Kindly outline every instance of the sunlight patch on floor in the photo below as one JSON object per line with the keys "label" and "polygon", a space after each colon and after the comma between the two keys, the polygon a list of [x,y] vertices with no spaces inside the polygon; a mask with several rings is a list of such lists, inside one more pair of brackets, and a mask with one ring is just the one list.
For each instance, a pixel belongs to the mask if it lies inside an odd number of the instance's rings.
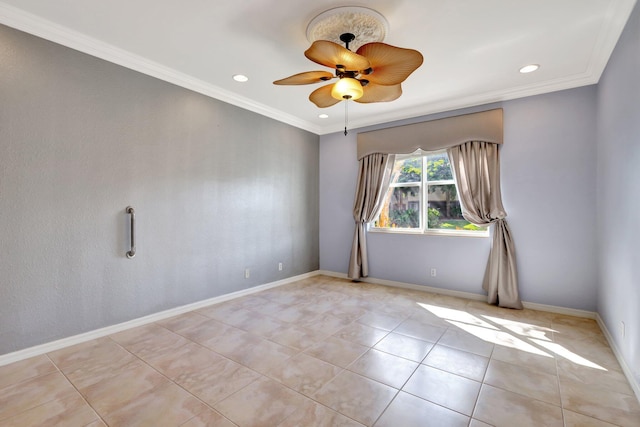
{"label": "sunlight patch on floor", "polygon": [[483,315],[483,317],[519,335],[541,340],[552,341],[552,339],[547,336],[547,334],[551,335],[554,330],[549,328],[511,320],[499,318],[491,316]]}
{"label": "sunlight patch on floor", "polygon": [[579,355],[572,352],[561,345],[556,343],[537,340],[533,340],[538,344],[546,348],[556,354],[576,364],[587,367],[600,370],[607,371],[607,369],[595,363],[590,361]]}
{"label": "sunlight patch on floor", "polygon": [[448,322],[469,333],[485,341],[493,343],[497,345],[508,347],[527,352],[548,357],[552,357],[551,355],[540,349],[515,336],[508,332],[504,331],[489,329],[466,324],[454,321],[448,321]]}
{"label": "sunlight patch on floor", "polygon": [[553,354],[566,359],[578,365],[606,371],[607,369],[571,351],[559,344],[553,342],[551,337],[554,330],[550,328],[488,315],[481,315],[482,318],[462,310],[421,303],[417,303],[419,306],[464,331],[487,342],[547,357],[554,357]]}
{"label": "sunlight patch on floor", "polygon": [[422,303],[418,303],[419,306],[426,309],[435,315],[443,319],[479,326],[492,329],[498,329],[498,328],[470,313],[460,310],[426,304]]}

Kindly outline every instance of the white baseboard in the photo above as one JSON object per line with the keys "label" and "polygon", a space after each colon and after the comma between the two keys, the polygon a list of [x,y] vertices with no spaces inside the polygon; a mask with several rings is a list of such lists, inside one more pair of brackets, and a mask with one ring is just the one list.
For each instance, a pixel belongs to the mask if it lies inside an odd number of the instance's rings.
{"label": "white baseboard", "polygon": [[[403,288],[433,293],[443,295],[450,296],[479,301],[486,301],[486,295],[467,292],[432,287],[424,285],[419,285],[407,283],[367,277],[360,280],[363,282],[377,284],[387,286]],[[555,313],[585,318],[596,319],[596,313],[589,311],[569,308],[528,302],[523,302],[523,307],[535,310]],[[338,273],[330,271],[320,270],[318,274],[334,277],[348,279],[347,275],[343,273]]]}
{"label": "white baseboard", "polygon": [[32,357],[50,352],[112,334],[136,327],[168,318],[207,306],[227,301],[300,280],[319,275],[318,271],[311,272],[257,286],[247,289],[196,302],[155,313],[128,321],[87,332],[2,355],[0,355],[0,366],[5,365]]}
{"label": "white baseboard", "polygon": [[640,403],[640,385],[636,379],[632,371],[626,362],[612,335],[608,329],[605,323],[598,313],[596,316],[596,320],[616,357],[618,361],[636,396],[636,397]]}
{"label": "white baseboard", "polygon": [[550,305],[544,304],[535,303],[523,301],[522,303],[524,307],[529,309],[548,312],[578,317],[592,319],[596,319],[597,313],[595,312],[584,310]]}
{"label": "white baseboard", "polygon": [[[423,285],[419,285],[402,282],[367,277],[359,280],[366,283],[378,284],[385,286],[416,290],[467,299],[476,300],[486,300],[486,297],[482,295],[467,292],[436,288]],[[343,273],[339,273],[330,271],[320,270],[319,274],[339,278],[348,279],[347,275]]]}
{"label": "white baseboard", "polygon": [[[315,271],[219,296],[163,311],[114,325],[87,332],[14,352],[0,355],[0,366],[8,364],[84,342],[171,317],[211,305],[227,301],[318,275],[324,275],[337,278],[348,279],[347,274],[321,270]],[[596,319],[615,354],[636,395],[640,399],[640,387],[636,381],[601,318],[595,313],[587,311],[541,304],[523,302],[524,307],[531,309],[588,318]],[[363,282],[427,292],[473,300],[484,301],[486,296],[479,294],[438,288],[388,280],[372,278],[363,278]]]}

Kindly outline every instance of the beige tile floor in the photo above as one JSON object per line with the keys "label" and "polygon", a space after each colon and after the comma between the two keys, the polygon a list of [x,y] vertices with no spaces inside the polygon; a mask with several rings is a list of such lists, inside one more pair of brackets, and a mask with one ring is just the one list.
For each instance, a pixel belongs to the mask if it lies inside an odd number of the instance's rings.
{"label": "beige tile floor", "polygon": [[640,406],[595,321],[530,310],[514,311],[462,299],[318,276],[42,355],[0,368],[0,426],[283,426],[394,426],[520,426],[640,426]]}

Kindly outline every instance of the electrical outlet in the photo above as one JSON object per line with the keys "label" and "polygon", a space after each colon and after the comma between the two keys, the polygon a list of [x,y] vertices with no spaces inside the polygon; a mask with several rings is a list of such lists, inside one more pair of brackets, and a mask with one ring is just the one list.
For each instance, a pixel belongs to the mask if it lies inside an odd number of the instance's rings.
{"label": "electrical outlet", "polygon": [[622,320],[620,323],[621,323],[621,337],[624,338],[625,338],[625,334],[626,332],[625,328],[625,324]]}
{"label": "electrical outlet", "polygon": [[251,278],[250,277],[250,270],[251,269],[247,268],[245,270],[245,279]]}
{"label": "electrical outlet", "polygon": [[432,277],[436,277],[437,273],[436,268],[431,268],[430,272],[431,276]]}
{"label": "electrical outlet", "polygon": [[283,269],[283,263],[281,262],[279,263],[278,264],[278,271],[282,271]]}

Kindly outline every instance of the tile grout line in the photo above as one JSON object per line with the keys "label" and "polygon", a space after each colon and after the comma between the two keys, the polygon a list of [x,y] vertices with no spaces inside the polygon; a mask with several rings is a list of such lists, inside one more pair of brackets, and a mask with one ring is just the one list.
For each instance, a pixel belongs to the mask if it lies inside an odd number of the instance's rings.
{"label": "tile grout line", "polygon": [[[212,406],[205,402],[197,396],[172,379],[161,372],[156,368],[145,360],[122,345],[116,341],[109,334],[107,337],[116,344],[135,357],[147,366],[152,369],[167,380],[171,384],[173,384],[178,387],[189,395],[203,404],[210,409],[218,413],[221,413],[216,410]],[[160,384],[147,391],[148,392],[154,391],[162,387],[164,385]],[[193,414],[195,415],[184,422],[186,423],[191,419],[196,417],[201,414],[197,414]],[[156,326],[163,327],[162,325],[158,325],[154,322],[150,324],[156,324]],[[221,414],[225,419],[229,419],[222,414]],[[200,345],[190,340],[189,340],[195,344]],[[164,328],[171,332],[168,328]],[[250,383],[247,386],[254,382],[255,380]]]}
{"label": "tile grout line", "polygon": [[489,367],[490,364],[493,359],[493,355],[495,350],[495,344],[494,344],[491,350],[491,352],[488,358],[487,366],[486,366],[482,379],[480,383],[480,389],[478,390],[478,394],[474,403],[474,405],[471,413],[470,422],[474,419],[474,415],[479,402],[480,396],[482,392],[482,390],[485,385],[485,381]]}
{"label": "tile grout line", "polygon": [[[333,409],[316,400],[310,396],[308,396],[296,390],[284,383],[279,380],[268,375],[255,370],[224,355],[219,353],[213,349],[205,346],[184,336],[165,327],[161,325],[157,325],[179,335],[193,343],[209,351],[211,351],[225,359],[241,366],[246,369],[250,370],[260,376],[248,384],[219,400],[217,403],[221,402],[227,399],[243,390],[248,387],[252,384],[263,378],[275,381],[289,390],[303,397],[311,400],[317,404],[324,406],[326,408],[350,419],[352,418]],[[203,401],[201,402],[205,404],[213,410],[220,414],[235,425],[238,425],[232,421],[219,411],[212,406]],[[330,364],[333,366],[335,366],[341,369],[338,373],[329,380],[325,385],[332,381],[333,379],[341,373],[346,370],[346,368],[342,368],[336,365]],[[299,351],[294,355],[288,357],[285,361],[297,355],[301,354],[305,354],[304,349]],[[278,425],[283,423],[286,419],[292,416],[296,412],[294,411],[284,419],[280,421]],[[232,327],[237,328],[236,326],[227,324],[227,325]],[[256,336],[258,336],[248,331],[244,331]],[[211,318],[210,319],[218,321],[217,319]],[[182,388],[179,384],[175,384]],[[267,340],[267,339],[260,337],[262,339]],[[325,361],[322,362],[331,364]],[[191,394],[188,390],[184,390],[190,393]],[[310,355],[306,356],[314,357]],[[320,390],[319,388],[316,392]],[[277,343],[275,344],[282,345]],[[353,420],[357,422],[357,420]]]}
{"label": "tile grout line", "polygon": [[[356,322],[360,318],[357,318],[347,325],[343,326],[346,327],[347,327],[351,325]],[[489,360],[492,360],[493,356],[493,352],[495,348],[495,345],[492,349],[492,353],[489,358]],[[343,372],[343,371],[348,370],[348,367],[347,368],[343,368],[336,376]],[[483,377],[483,382],[482,380],[481,384],[484,384],[484,379],[486,376],[486,370],[485,373]],[[304,349],[299,351],[298,352],[297,354],[304,353]],[[351,366],[356,361],[352,361],[348,366]],[[367,347],[370,349],[366,351],[369,351],[374,348],[370,346]],[[367,377],[363,377],[372,380],[378,382],[375,380]],[[477,405],[477,403],[478,399],[477,398],[474,407],[475,410],[475,405]],[[386,336],[394,330],[390,331],[384,336]],[[433,347],[431,348],[427,354],[428,355],[433,348]],[[286,387],[290,389],[291,388],[285,385],[287,384],[280,383],[282,384],[286,386]],[[260,338],[269,340],[270,339],[266,338],[260,337]],[[294,390],[293,391],[299,394],[302,394]],[[331,336],[335,336],[336,331],[334,334],[330,335]],[[438,340],[439,343],[439,341],[442,336],[442,334]],[[436,344],[437,346],[437,341],[434,345],[434,348]],[[237,326],[231,325],[232,326],[236,327]],[[250,333],[252,332],[248,331],[246,331]],[[397,395],[399,393],[396,393],[396,397]],[[423,360],[421,361],[424,361],[424,357]],[[320,402],[317,403],[321,404]],[[370,326],[368,325],[367,325],[365,326]],[[421,363],[422,362],[418,363],[421,364]],[[331,382],[331,381],[332,380],[328,381]],[[281,382],[279,381],[278,381],[279,383]],[[381,338],[382,339],[385,337]],[[425,358],[427,357],[426,355]],[[395,400],[395,395],[394,398]],[[405,320],[407,320],[406,318]],[[277,342],[276,344],[278,344]],[[292,355],[291,357],[293,357]],[[361,355],[360,357],[362,357]],[[447,372],[446,370],[445,372]],[[305,396],[304,394],[303,396]],[[418,395],[417,397],[419,397]],[[433,403],[432,401],[431,403]],[[449,409],[448,407],[447,409]],[[334,377],[335,379],[335,376]],[[385,409],[386,411],[386,408]],[[384,411],[383,412],[384,414]]]}
{"label": "tile grout line", "polygon": [[[473,381],[478,382],[478,381],[456,374],[434,366],[427,365],[423,363],[436,346],[439,345],[454,349],[455,350],[461,351],[473,354],[476,354],[465,350],[461,350],[453,347],[450,347],[445,344],[438,344],[446,332],[446,330],[438,339],[419,364],[416,370],[418,369],[420,365],[423,365],[436,370],[449,374],[457,376]],[[415,397],[430,403],[441,407],[453,412],[455,412],[469,418],[469,424],[473,418],[473,412],[478,399],[480,390],[477,397],[470,415],[465,414],[457,410],[448,407],[433,401],[429,400],[405,390],[400,390]],[[446,328],[449,330],[450,326]],[[483,383],[480,383],[481,387]],[[485,373],[486,376],[486,370]]]}
{"label": "tile grout line", "polygon": [[[553,356],[556,373],[556,377],[558,385],[558,393],[560,401],[560,408],[562,424],[566,427],[566,423],[564,403],[562,388],[560,382],[561,381],[560,376],[560,369],[558,363],[558,358],[555,356]],[[556,339],[555,332],[552,326],[552,339],[555,344]]]}
{"label": "tile grout line", "polygon": [[56,368],[60,374],[64,376],[65,380],[71,385],[85,403],[91,408],[98,418],[100,420],[107,426],[109,425],[104,419],[100,413],[95,409],[91,403],[87,401],[86,397],[84,395],[60,368],[51,358],[47,352],[45,355],[49,360]]}
{"label": "tile grout line", "polygon": [[[348,322],[335,331],[310,346],[301,349],[290,347],[272,340],[272,337],[268,337],[261,333],[256,333],[243,329],[229,323],[229,327],[237,328],[242,331],[257,337],[262,341],[285,347],[293,350],[293,353],[281,361],[285,362],[292,358],[302,354],[312,358],[317,359],[338,369],[337,373],[328,380],[318,389],[314,391],[313,395],[315,395],[342,374],[347,371],[373,382],[381,384],[390,387],[396,391],[393,397],[374,421],[373,424],[379,421],[380,419],[398,397],[402,389],[413,376],[421,365],[428,366],[434,369],[474,381],[476,380],[438,367],[427,365],[424,362],[437,346],[441,346],[476,355],[478,353],[455,347],[451,347],[441,342],[448,330],[456,330],[453,326],[449,325],[440,335],[435,343],[403,334],[400,335],[430,344],[431,346],[419,362],[374,348],[378,344],[385,339],[392,333],[401,334],[394,331],[400,327],[405,322],[412,318],[413,314],[405,318],[391,330],[381,329],[374,326],[358,322],[368,312],[374,311],[375,307],[366,306],[362,308],[366,313],[350,320],[348,313],[343,317],[338,317]],[[364,345],[368,349],[350,362],[343,368],[334,364],[315,357],[305,352],[313,346],[323,342],[330,337],[335,337],[343,329],[350,327],[356,324],[362,325],[371,328],[383,330],[387,333],[371,345]],[[359,360],[372,350],[376,350],[389,355],[413,362],[417,364],[413,371],[399,388],[394,387],[363,374],[358,373],[350,370],[354,365]],[[272,374],[273,368],[268,367],[264,374],[251,368],[243,363],[237,362],[229,357],[217,352],[214,348],[206,346],[166,327],[155,322],[153,324],[181,337],[201,348],[204,350],[210,351],[225,360],[238,364],[244,368],[256,374],[258,377],[246,385],[220,400],[218,402],[222,401],[234,395],[257,381],[261,379],[272,380],[299,396],[337,413],[349,419],[354,419],[318,401],[314,397],[304,394],[282,382]],[[487,366],[480,382],[480,388],[477,395],[470,415],[463,414],[460,412],[407,392],[405,392],[417,398],[429,403],[463,415],[469,418],[469,424],[474,419],[473,416],[478,407],[480,395],[484,387],[488,387],[492,385],[486,383],[489,365],[493,361],[498,361],[497,357],[497,344],[493,343],[488,359]],[[158,373],[170,383],[176,385],[190,396],[198,400],[204,405],[217,413],[219,413],[213,406],[203,401],[184,387],[165,375],[145,360],[135,354],[113,339],[112,334],[107,336],[110,340],[140,361],[146,366]],[[564,416],[565,411],[560,376],[559,357],[554,356],[555,375],[557,382],[557,390],[559,394],[559,402],[562,420],[562,424],[566,425],[567,421]],[[48,373],[29,378],[22,381],[26,381],[56,372],[60,372],[65,378],[80,395],[84,402],[93,409],[94,413],[104,422],[104,420],[91,404],[87,401],[85,397],[69,379],[65,373],[55,364],[49,355],[49,353],[45,353],[47,358],[57,371],[53,371]],[[261,313],[254,308],[250,308],[246,310],[260,315],[279,320],[280,322],[285,323],[291,328],[296,322],[287,322],[281,321],[271,314]],[[524,394],[512,391],[502,387],[492,386],[506,392],[525,397],[530,400],[539,401],[548,405],[548,402],[536,398],[532,398]],[[515,322],[525,322],[530,323],[538,320],[542,321],[542,319],[535,320],[524,318],[509,318],[508,320]],[[383,304],[390,301],[393,298],[383,298],[382,296],[375,300],[376,305]],[[342,286],[335,293],[341,293],[346,297],[351,298],[356,296],[346,292],[342,292]],[[295,301],[290,307],[298,307],[306,305],[300,301]],[[216,321],[220,322],[220,320],[203,315],[192,309],[192,312]],[[295,413],[297,409],[278,423],[281,424],[287,419]],[[318,316],[328,315],[332,312],[328,310],[318,314]],[[353,344],[363,345],[357,342],[349,339],[341,338]],[[503,362],[499,362],[516,366],[520,366],[519,364],[507,361]],[[270,299],[263,298],[277,304],[277,298]],[[297,289],[309,289],[311,283],[303,287]],[[182,423],[186,423],[199,415],[195,415]],[[581,414],[592,419],[599,419],[589,415]],[[403,307],[403,303],[398,300],[398,307]],[[368,295],[362,294],[361,298],[366,299]],[[406,306],[403,310],[408,311],[410,306]],[[469,310],[464,308],[456,308],[456,310]],[[535,365],[529,368],[537,371]],[[524,366],[528,367],[530,366],[523,361]],[[234,423],[223,415],[224,419]],[[322,283],[322,286],[327,287],[328,284]],[[161,386],[157,386],[151,390],[155,390]],[[324,294],[326,288],[321,288]],[[315,304],[318,302],[312,302],[308,304]],[[298,293],[294,297],[298,298]],[[227,325],[224,321],[221,323]],[[350,307],[347,312],[352,309]],[[525,337],[530,336],[525,334]]]}
{"label": "tile grout line", "polygon": [[[418,362],[412,373],[408,376],[404,383],[398,388],[396,393],[389,403],[388,403],[380,414],[372,424],[372,426],[376,426],[375,425],[385,413],[388,409],[398,397],[402,391],[413,396],[415,395],[403,390],[404,387],[415,373],[431,351],[435,348],[436,343],[432,343],[435,344],[430,348],[420,362]],[[404,321],[399,324],[396,328],[400,326]],[[392,329],[387,335],[393,332]],[[404,360],[409,360],[408,358]],[[416,396],[414,397],[421,398]],[[436,404],[433,401],[432,403]],[[405,319],[406,320],[409,318]],[[400,356],[395,356],[398,357]]]}

